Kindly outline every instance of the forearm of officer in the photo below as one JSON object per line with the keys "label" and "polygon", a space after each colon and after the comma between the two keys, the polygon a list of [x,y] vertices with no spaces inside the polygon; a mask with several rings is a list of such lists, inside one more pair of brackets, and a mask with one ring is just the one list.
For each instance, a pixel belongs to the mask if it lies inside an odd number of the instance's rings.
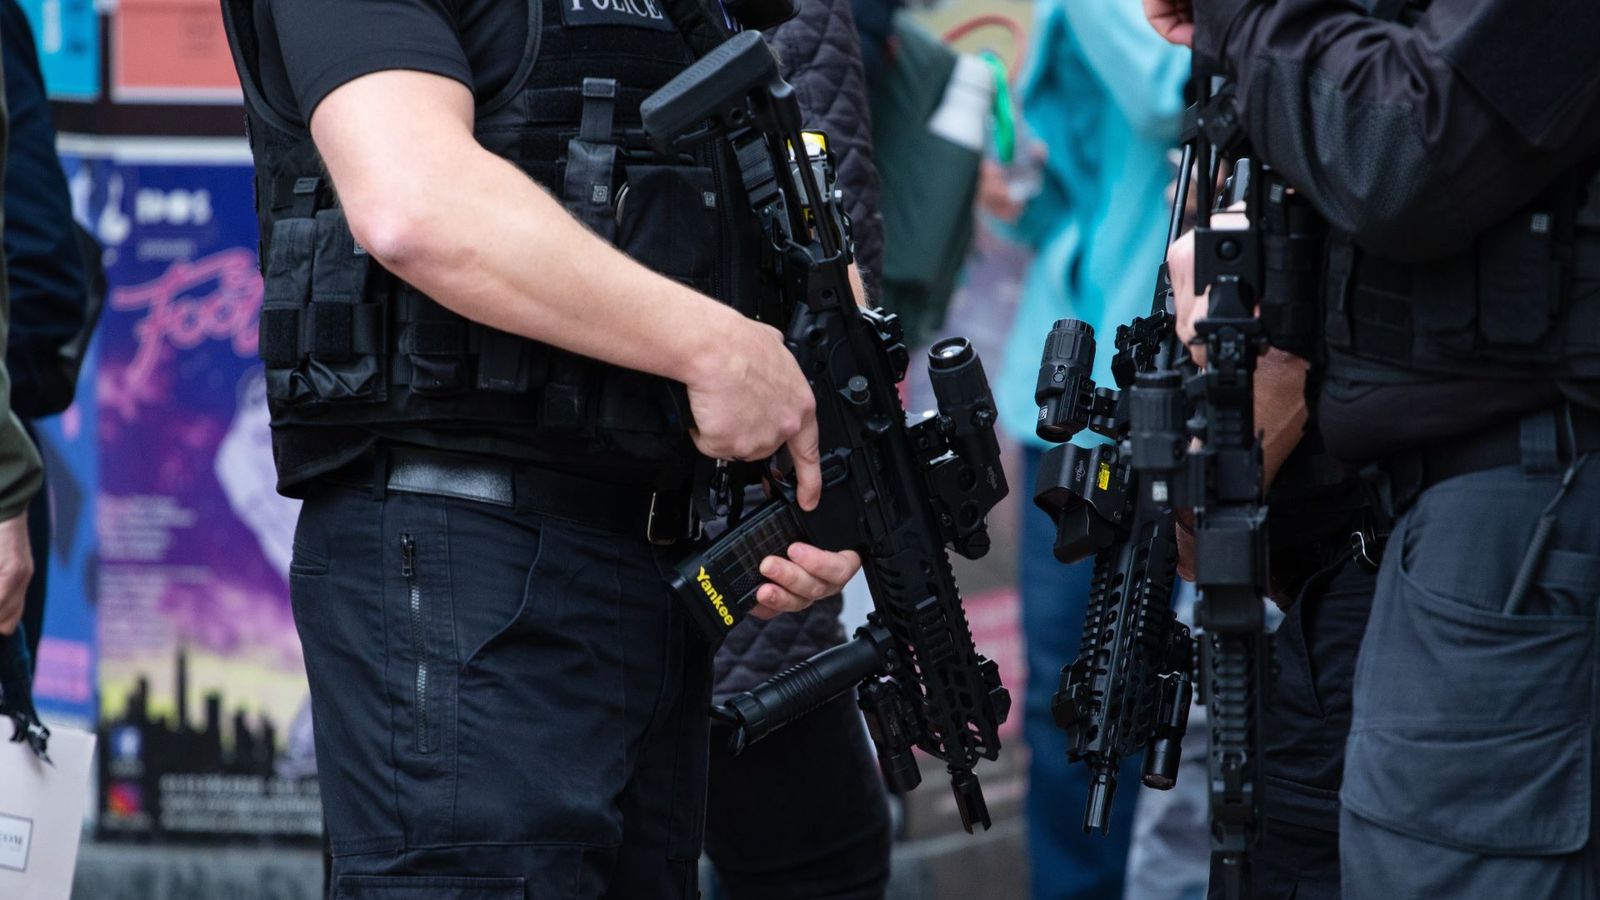
{"label": "forearm of officer", "polygon": [[[1237,81],[1243,118],[1254,149],[1338,228],[1353,233],[1359,242],[1400,260],[1423,260],[1463,249],[1476,234],[1518,208],[1562,172],[1593,151],[1600,134],[1593,117],[1600,112],[1600,80],[1592,76],[1600,60],[1594,41],[1568,50],[1559,31],[1526,22],[1542,4],[1519,0],[1435,0],[1416,27],[1370,18],[1363,4],[1342,0],[1202,0],[1193,4],[1195,55]],[[1518,35],[1518,47],[1494,46],[1487,34],[1516,31],[1519,23],[1535,30]],[[1548,61],[1567,63],[1573,78],[1557,78]]]}
{"label": "forearm of officer", "polygon": [[385,268],[467,318],[613,364],[691,383],[717,353],[719,336],[730,330],[739,313],[633,261],[571,217],[559,202],[510,163],[486,151],[472,135],[473,101],[469,90],[455,81],[419,72],[386,70],[356,79],[329,94],[311,115],[311,131],[339,194],[355,237]]}

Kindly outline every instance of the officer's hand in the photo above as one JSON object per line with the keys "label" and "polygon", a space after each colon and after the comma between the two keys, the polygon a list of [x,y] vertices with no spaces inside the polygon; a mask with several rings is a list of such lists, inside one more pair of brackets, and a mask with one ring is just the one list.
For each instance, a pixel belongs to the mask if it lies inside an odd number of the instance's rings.
{"label": "officer's hand", "polygon": [[[1309,417],[1304,394],[1308,364],[1306,360],[1275,348],[1269,348],[1257,360],[1254,384],[1254,414],[1263,442],[1263,494],[1272,483],[1278,471],[1302,438]],[[1176,317],[1175,330],[1180,340],[1187,345],[1197,364],[1203,367],[1206,361],[1206,346],[1195,342],[1196,332],[1195,323],[1207,315],[1208,295],[1196,295],[1194,291],[1194,239],[1192,231],[1183,235],[1168,251],[1168,271],[1172,286]],[[1187,525],[1192,525],[1192,516],[1180,513],[1178,535],[1178,570],[1181,577],[1192,580],[1194,545],[1192,533],[1185,533]],[[1228,228],[1243,224],[1242,215],[1234,213],[1219,213],[1212,216],[1215,227]]]}
{"label": "officer's hand", "polygon": [[33,575],[33,561],[28,533],[28,516],[24,513],[0,523],[0,635],[8,635],[14,632],[22,616],[27,588]]}
{"label": "officer's hand", "polygon": [[1143,0],[1143,6],[1146,18],[1158,33],[1171,43],[1187,47],[1192,46],[1194,29],[1193,0]]}
{"label": "officer's hand", "polygon": [[754,461],[764,459],[786,446],[795,466],[797,501],[804,510],[815,509],[821,488],[815,397],[778,330],[730,311],[726,329],[715,332],[712,348],[700,354],[695,374],[685,382],[695,426],[689,433],[700,452],[714,459]]}
{"label": "officer's hand", "polygon": [[757,605],[750,612],[759,618],[769,619],[783,612],[796,612],[806,608],[816,601],[839,593],[861,567],[861,559],[855,551],[829,552],[804,543],[794,543],[787,548],[788,558],[770,556],[763,560],[759,571],[770,582],[759,587],[756,594]]}
{"label": "officer's hand", "polygon": [[1169,247],[1167,254],[1168,275],[1172,291],[1175,311],[1175,331],[1180,342],[1189,346],[1191,355],[1198,365],[1204,366],[1206,347],[1193,343],[1196,335],[1195,322],[1204,316],[1208,308],[1208,295],[1195,296],[1194,259],[1194,231],[1187,231]]}

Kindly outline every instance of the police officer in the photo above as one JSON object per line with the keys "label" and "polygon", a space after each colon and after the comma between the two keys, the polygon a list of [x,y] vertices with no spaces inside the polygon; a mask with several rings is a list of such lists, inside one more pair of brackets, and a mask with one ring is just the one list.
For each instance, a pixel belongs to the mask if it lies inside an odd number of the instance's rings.
{"label": "police officer", "polygon": [[[337,897],[693,897],[704,807],[710,649],[693,639],[661,576],[695,532],[690,494],[699,458],[757,459],[786,446],[796,465],[799,502],[814,507],[820,487],[811,391],[775,329],[746,317],[765,298],[754,266],[756,229],[725,145],[666,157],[651,153],[639,129],[638,103],[713,43],[724,19],[693,3],[652,0],[227,0],[223,11],[247,102],[265,283],[261,331],[281,492],[304,498],[292,566],[292,598],[309,677]],[[838,591],[860,561],[798,544],[763,563],[759,602],[770,615]]]}
{"label": "police officer", "polygon": [[1431,5],[1382,2],[1373,11],[1339,0],[1144,0],[1152,25],[1238,85],[1239,109],[1253,149],[1332,225],[1319,307],[1314,410],[1328,448],[1344,458],[1375,461],[1386,477],[1398,518],[1387,544],[1354,680],[1353,712],[1341,798],[1343,888],[1345,897],[1600,897],[1595,795],[1596,601],[1600,594],[1600,474],[1584,463],[1600,446],[1600,186],[1594,181],[1600,144],[1600,6],[1554,0],[1434,0]]}

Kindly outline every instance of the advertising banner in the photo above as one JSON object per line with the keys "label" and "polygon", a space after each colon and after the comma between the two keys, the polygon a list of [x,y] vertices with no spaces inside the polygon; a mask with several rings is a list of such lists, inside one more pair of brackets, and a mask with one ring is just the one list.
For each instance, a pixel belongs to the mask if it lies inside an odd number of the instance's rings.
{"label": "advertising banner", "polygon": [[94,366],[91,354],[80,372],[80,387],[73,405],[61,415],[37,422],[34,435],[48,474],[48,496],[53,518],[46,596],[46,617],[40,643],[34,687],[35,699],[42,714],[53,722],[91,728],[95,718],[94,613],[98,567],[95,512],[97,477],[96,405],[94,401]]}
{"label": "advertising banner", "polygon": [[98,621],[102,835],[316,837],[321,829],[303,664],[288,602],[287,574],[297,504],[275,494],[264,386],[256,349],[256,321],[263,291],[255,260],[256,226],[251,201],[251,171],[243,141],[62,140],[69,176],[105,246],[109,293],[98,339]]}
{"label": "advertising banner", "polygon": [[101,39],[99,15],[94,0],[20,0],[20,5],[32,26],[47,90],[53,99],[93,100],[99,97],[101,79],[100,60]]}
{"label": "advertising banner", "polygon": [[213,0],[119,0],[113,35],[111,97],[118,102],[171,103],[211,103],[238,101],[241,95],[221,17],[221,4]]}

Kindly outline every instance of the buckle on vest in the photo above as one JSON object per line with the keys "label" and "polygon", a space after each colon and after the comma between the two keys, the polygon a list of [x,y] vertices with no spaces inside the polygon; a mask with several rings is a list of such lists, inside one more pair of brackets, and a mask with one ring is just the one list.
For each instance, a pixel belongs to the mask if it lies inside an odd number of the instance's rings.
{"label": "buckle on vest", "polygon": [[292,196],[291,209],[293,216],[310,218],[316,211],[318,193],[322,186],[322,178],[313,176],[297,178],[292,187]]}
{"label": "buckle on vest", "polygon": [[651,496],[646,527],[646,536],[650,543],[660,546],[669,546],[682,539],[698,540],[703,532],[703,526],[690,501],[690,495],[683,491],[656,491]]}

